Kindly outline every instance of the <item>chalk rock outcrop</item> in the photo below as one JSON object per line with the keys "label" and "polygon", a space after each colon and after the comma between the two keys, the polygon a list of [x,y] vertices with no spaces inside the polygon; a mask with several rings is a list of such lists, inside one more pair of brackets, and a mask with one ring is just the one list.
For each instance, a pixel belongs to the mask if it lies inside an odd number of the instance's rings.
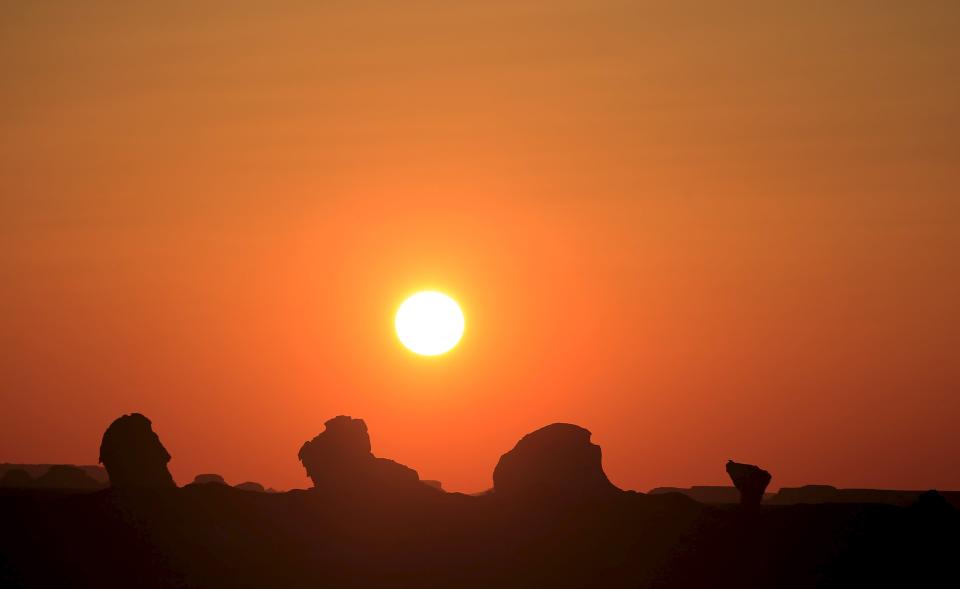
{"label": "chalk rock outcrop", "polygon": [[302,446],[298,455],[308,475],[313,482],[315,489],[347,492],[366,490],[397,489],[407,485],[426,486],[421,484],[416,471],[391,460],[376,457],[372,454],[369,435],[364,421],[347,416],[339,416],[325,422],[325,430]]}
{"label": "chalk rock outcrop", "polygon": [[751,508],[758,508],[763,498],[764,493],[772,478],[769,472],[754,465],[738,463],[728,459],[726,470],[734,485],[740,492],[740,503],[742,507]]}
{"label": "chalk rock outcrop", "polygon": [[167,467],[171,457],[152,428],[150,420],[138,413],[132,413],[118,418],[108,427],[103,436],[100,448],[100,461],[106,469],[109,476],[111,486],[119,489],[174,488],[176,485]]}
{"label": "chalk rock outcrop", "polygon": [[556,423],[542,428],[524,436],[513,449],[501,457],[494,471],[494,495],[498,497],[525,499],[586,499],[610,496],[622,492],[609,481],[602,468],[601,448],[591,442],[591,432],[574,424]]}

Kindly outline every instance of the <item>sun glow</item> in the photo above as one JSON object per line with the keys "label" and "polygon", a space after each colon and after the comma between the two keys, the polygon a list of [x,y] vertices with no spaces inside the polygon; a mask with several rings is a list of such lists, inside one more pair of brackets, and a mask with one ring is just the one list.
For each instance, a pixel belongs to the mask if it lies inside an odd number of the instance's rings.
{"label": "sun glow", "polygon": [[395,327],[398,338],[405,347],[417,354],[431,356],[442,354],[455,347],[462,337],[465,325],[464,316],[458,304],[448,295],[435,291],[422,291],[411,296],[402,303],[395,316]]}

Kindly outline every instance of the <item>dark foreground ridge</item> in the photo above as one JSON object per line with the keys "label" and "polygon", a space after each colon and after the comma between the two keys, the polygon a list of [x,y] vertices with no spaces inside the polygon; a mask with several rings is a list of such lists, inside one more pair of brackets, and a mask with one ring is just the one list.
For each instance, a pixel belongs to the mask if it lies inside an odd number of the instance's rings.
{"label": "dark foreground ridge", "polygon": [[[956,557],[960,550],[960,524],[953,494],[839,490],[822,485],[784,491],[762,500],[771,475],[759,467],[730,461],[726,468],[740,494],[736,504],[730,487],[706,487],[646,494],[618,489],[602,470],[601,451],[587,430],[572,424],[552,424],[525,436],[496,465],[493,490],[478,496],[444,492],[437,481],[422,481],[415,470],[373,454],[365,422],[344,415],[327,421],[322,432],[302,446],[299,457],[314,485],[311,489],[272,494],[253,481],[231,487],[218,474],[199,475],[193,483],[178,489],[166,468],[170,457],[146,416],[133,414],[120,417],[104,433],[100,457],[111,478],[108,489],[77,467],[47,468],[48,485],[38,485],[39,474],[11,466],[3,473],[0,506],[0,587],[296,587],[516,587],[521,588],[606,587],[785,587],[960,586]],[[697,489],[700,497],[720,499],[703,504],[688,497]],[[791,497],[814,500],[788,504]],[[891,499],[872,503],[871,496]]]}

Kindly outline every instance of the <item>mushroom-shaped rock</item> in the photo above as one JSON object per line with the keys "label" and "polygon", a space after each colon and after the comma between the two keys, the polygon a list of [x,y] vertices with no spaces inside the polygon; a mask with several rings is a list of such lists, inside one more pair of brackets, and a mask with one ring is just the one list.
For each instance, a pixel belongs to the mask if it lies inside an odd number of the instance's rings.
{"label": "mushroom-shaped rock", "polygon": [[298,455],[307,473],[317,489],[344,491],[348,490],[394,488],[398,486],[413,484],[420,486],[419,477],[416,471],[394,461],[376,457],[372,454],[370,441],[365,421],[347,416],[339,416],[325,422],[325,430],[302,446]]}
{"label": "mushroom-shaped rock", "polygon": [[100,448],[100,461],[106,468],[112,487],[120,489],[174,488],[176,485],[166,466],[171,457],[152,428],[150,420],[138,413],[132,413],[118,418],[108,427],[103,436]]}
{"label": "mushroom-shaped rock", "polygon": [[535,499],[593,498],[608,496],[622,492],[609,481],[602,468],[601,448],[591,442],[591,432],[574,424],[556,423],[542,428],[524,436],[513,449],[501,457],[493,473],[495,496],[508,498]]}
{"label": "mushroom-shaped rock", "polygon": [[769,472],[754,465],[738,463],[728,459],[725,469],[735,486],[740,492],[740,503],[742,507],[753,508],[759,507],[763,498],[764,493],[772,478]]}
{"label": "mushroom-shaped rock", "polygon": [[197,474],[193,481],[193,484],[212,484],[227,485],[227,484],[223,477],[218,474],[206,473],[204,474]]}

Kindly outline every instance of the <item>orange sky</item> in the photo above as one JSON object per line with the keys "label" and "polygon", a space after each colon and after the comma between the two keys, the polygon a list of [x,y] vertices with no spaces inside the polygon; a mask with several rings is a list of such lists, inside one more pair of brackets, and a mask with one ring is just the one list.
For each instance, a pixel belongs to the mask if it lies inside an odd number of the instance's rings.
{"label": "orange sky", "polygon": [[[121,412],[145,412],[173,456],[170,468],[180,484],[205,471],[282,488],[308,486],[296,450],[341,412],[367,420],[376,454],[400,461],[456,491],[488,488],[495,462],[521,435],[553,421],[570,421],[592,429],[612,481],[627,488],[726,483],[726,459],[758,463],[774,473],[773,487],[823,482],[843,486],[960,488],[960,394],[960,4],[952,0],[886,4],[872,1],[661,3],[566,0],[554,2],[174,2],[155,9],[109,1],[23,2],[0,6],[0,461],[94,463],[102,431]],[[405,295],[423,286],[443,289],[461,301],[469,324],[462,344],[448,356],[426,361],[403,350],[392,333],[392,313]]]}

